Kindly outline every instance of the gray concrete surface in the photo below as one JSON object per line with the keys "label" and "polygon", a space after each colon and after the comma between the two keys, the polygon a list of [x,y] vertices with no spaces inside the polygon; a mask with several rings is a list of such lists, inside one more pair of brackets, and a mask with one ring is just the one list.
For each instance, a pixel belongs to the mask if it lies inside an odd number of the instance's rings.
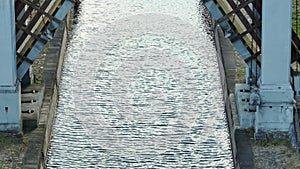
{"label": "gray concrete surface", "polygon": [[240,129],[238,121],[238,116],[236,107],[235,103],[234,90],[237,77],[237,61],[236,63],[237,58],[232,45],[230,41],[223,36],[223,32],[217,28],[215,32],[215,38],[217,51],[219,59],[219,65],[223,88],[224,99],[226,107],[226,111],[231,141],[233,155],[235,166],[235,168],[247,169],[254,168],[253,154],[249,135],[246,133],[250,133]]}
{"label": "gray concrete surface", "polygon": [[44,96],[39,117],[38,125],[36,129],[29,135],[28,147],[23,160],[23,169],[31,169],[46,168],[47,152],[49,145],[54,117],[56,111],[58,96],[58,92],[60,77],[60,73],[62,69],[63,59],[65,53],[67,37],[67,31],[65,26],[61,26],[57,31],[53,40],[50,42],[46,56],[45,65],[44,69],[43,82],[45,86]]}

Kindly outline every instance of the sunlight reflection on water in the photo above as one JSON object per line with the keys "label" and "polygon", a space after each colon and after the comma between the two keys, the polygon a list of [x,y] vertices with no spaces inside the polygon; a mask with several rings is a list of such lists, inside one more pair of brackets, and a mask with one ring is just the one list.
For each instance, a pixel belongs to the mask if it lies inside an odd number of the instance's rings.
{"label": "sunlight reflection on water", "polygon": [[74,26],[73,37],[69,45],[64,68],[60,93],[57,118],[53,133],[53,137],[49,155],[48,168],[233,168],[225,114],[215,49],[211,38],[207,32],[207,27],[201,15],[203,8],[198,5],[198,1],[172,0],[163,1],[159,0],[103,0],[99,1],[83,0],[78,24]]}

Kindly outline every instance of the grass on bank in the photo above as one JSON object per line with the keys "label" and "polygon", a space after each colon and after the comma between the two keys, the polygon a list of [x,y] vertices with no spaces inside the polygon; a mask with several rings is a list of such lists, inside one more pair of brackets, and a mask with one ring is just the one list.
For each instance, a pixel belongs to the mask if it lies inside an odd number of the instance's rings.
{"label": "grass on bank", "polygon": [[3,134],[2,136],[0,133],[0,169],[9,168],[22,168],[23,162],[22,164],[22,159],[27,148],[28,144],[28,139],[27,137],[19,138],[13,135],[7,135]]}
{"label": "grass on bank", "polygon": [[0,134],[0,150],[1,150],[7,147],[12,145],[13,143],[13,138],[9,136],[1,136]]}

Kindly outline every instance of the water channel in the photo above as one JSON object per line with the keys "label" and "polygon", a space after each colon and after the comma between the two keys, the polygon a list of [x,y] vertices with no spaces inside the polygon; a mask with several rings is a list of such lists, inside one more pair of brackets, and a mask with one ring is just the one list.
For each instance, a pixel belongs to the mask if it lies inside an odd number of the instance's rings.
{"label": "water channel", "polygon": [[74,27],[65,60],[59,99],[58,110],[49,152],[48,168],[146,168],[233,168],[231,150],[222,97],[222,92],[214,44],[203,14],[204,8],[199,4],[199,0],[82,0],[77,23]]}

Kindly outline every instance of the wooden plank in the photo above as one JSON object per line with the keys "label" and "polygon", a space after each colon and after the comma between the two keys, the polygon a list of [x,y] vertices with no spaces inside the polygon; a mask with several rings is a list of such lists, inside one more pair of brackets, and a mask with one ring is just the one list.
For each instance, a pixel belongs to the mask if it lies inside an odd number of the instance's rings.
{"label": "wooden plank", "polygon": [[[40,35],[43,31],[46,25],[50,19],[46,17],[44,17],[42,13],[37,12],[34,17],[34,19],[30,22],[31,24],[31,32],[37,35]],[[60,5],[62,1],[60,0],[53,1],[51,0],[46,0],[43,4],[43,10],[47,13],[51,15],[57,10]],[[25,55],[27,51],[31,48],[35,41],[35,38],[32,37],[27,35],[23,41],[21,41],[21,45],[18,50],[18,51],[21,55]]]}
{"label": "wooden plank", "polygon": [[[255,48],[262,45],[261,44],[261,38],[254,32],[249,33],[251,34],[251,42],[248,42],[247,39],[245,39],[247,44],[247,46],[251,47],[251,48],[253,52],[253,53],[259,50]],[[241,20],[241,24],[243,24],[246,28],[247,29],[252,29],[252,25],[248,21],[244,15],[241,11],[237,11],[236,13],[240,20]],[[228,4],[230,5],[232,9],[234,9],[238,7],[234,1],[232,0],[227,0]]]}
{"label": "wooden plank", "polygon": [[[236,31],[238,34],[242,34],[243,32],[247,31],[248,28],[244,25],[242,21],[239,16],[236,15],[234,16],[229,17],[229,19],[234,27],[235,27]],[[252,37],[252,35],[248,34],[247,35],[243,37],[243,41],[244,41],[246,46],[251,47],[253,47],[252,50],[253,51],[259,50],[255,48],[257,47],[255,46],[261,46],[259,45],[255,45],[257,44],[255,40]],[[233,9],[230,4],[226,1],[222,0],[217,0],[218,3],[221,8],[226,14],[231,12]],[[245,18],[243,18],[243,21],[245,22],[249,22],[244,20],[246,19]]]}
{"label": "wooden plank", "polygon": [[[23,48],[20,48],[22,44],[24,44],[25,39],[29,36],[27,35],[29,34],[23,33],[19,39],[18,39],[16,47],[19,52],[24,54],[27,51],[24,51]],[[31,29],[29,30],[32,31],[33,27],[36,25],[38,20],[40,19],[41,15],[42,14],[38,14],[30,13],[34,15],[30,22],[27,26],[27,29]],[[41,9],[45,10],[48,6],[50,4],[51,0],[46,0],[41,7]],[[23,52],[20,51],[22,51],[23,49]]]}

